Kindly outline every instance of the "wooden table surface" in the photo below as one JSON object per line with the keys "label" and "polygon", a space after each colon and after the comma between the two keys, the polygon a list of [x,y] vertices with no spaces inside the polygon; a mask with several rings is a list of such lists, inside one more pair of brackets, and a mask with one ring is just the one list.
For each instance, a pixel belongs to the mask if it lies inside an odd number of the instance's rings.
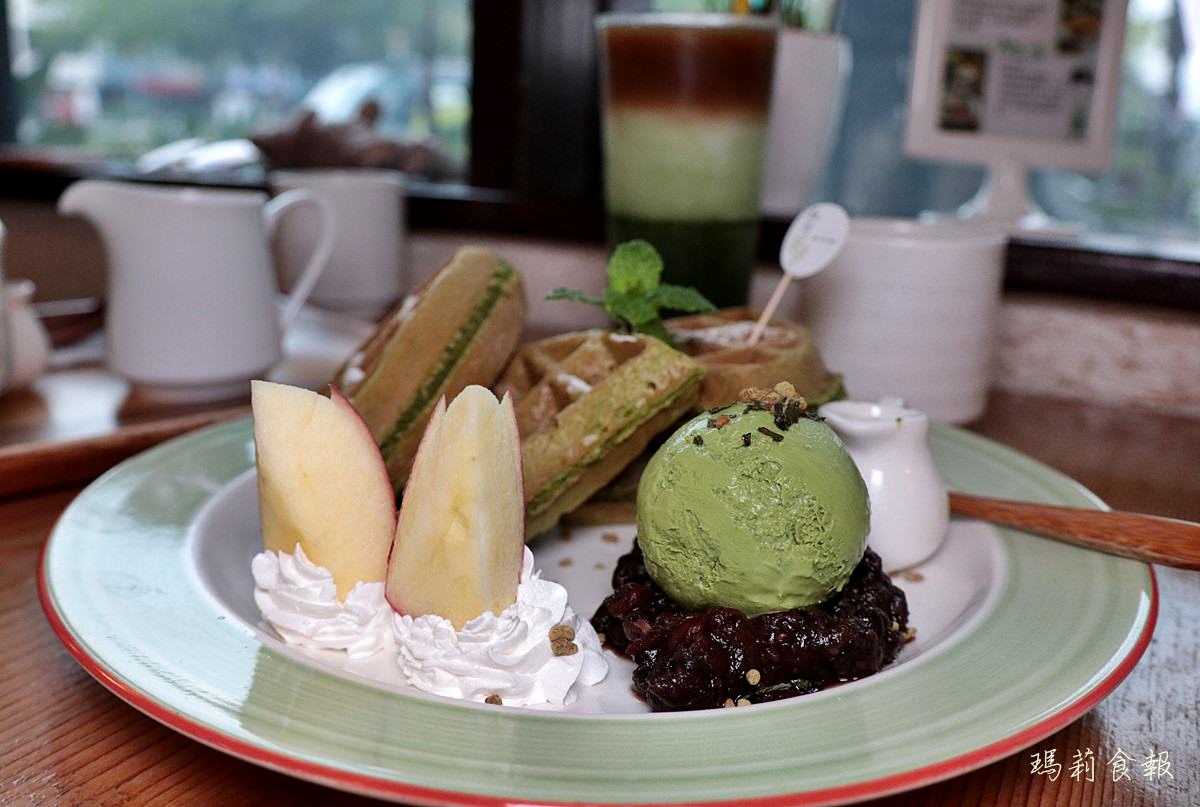
{"label": "wooden table surface", "polygon": [[[365,804],[373,802],[294,779],[236,760],[174,733],[120,701],[88,676],[67,654],[50,631],[37,602],[34,573],[39,550],[55,518],[79,489],[0,499],[0,765],[0,804],[128,805]],[[1200,802],[1200,574],[1158,569],[1161,604],[1157,629],[1148,651],[1127,680],[1101,704],[1071,726],[1017,754],[973,772],[921,790],[872,803],[878,805],[1180,805]],[[976,430],[1028,453],[1076,477],[1116,507],[1200,520],[1200,421],[998,394]],[[1031,753],[1053,751],[1061,768],[1055,780],[1031,772]],[[1095,760],[1094,781],[1070,777],[1073,753],[1090,749]],[[1170,776],[1146,776],[1142,763],[1149,753],[1166,752]],[[1119,748],[1132,757],[1127,778],[1114,782],[1109,762]]]}

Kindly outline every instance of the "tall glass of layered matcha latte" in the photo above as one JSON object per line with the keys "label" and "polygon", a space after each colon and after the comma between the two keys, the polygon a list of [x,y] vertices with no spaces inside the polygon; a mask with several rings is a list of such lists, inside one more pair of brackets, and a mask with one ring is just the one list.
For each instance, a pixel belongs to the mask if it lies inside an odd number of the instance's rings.
{"label": "tall glass of layered matcha latte", "polygon": [[718,306],[745,304],[755,254],[761,177],[776,35],[774,24],[764,19],[713,14],[617,14],[597,17],[602,57],[603,124],[609,239],[614,244],[638,237],[650,241],[664,257],[666,281],[696,287]]}

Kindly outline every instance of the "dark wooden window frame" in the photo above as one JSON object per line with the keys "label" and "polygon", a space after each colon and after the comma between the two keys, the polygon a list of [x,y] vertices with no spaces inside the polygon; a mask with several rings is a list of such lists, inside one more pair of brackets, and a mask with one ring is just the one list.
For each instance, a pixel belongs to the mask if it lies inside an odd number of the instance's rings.
{"label": "dark wooden window frame", "polygon": [[[592,242],[603,240],[594,38],[588,19],[608,8],[608,0],[486,0],[474,3],[471,154],[470,185],[411,184],[408,221],[412,228],[469,230]],[[1084,240],[1074,243],[1049,243],[1016,239],[1009,244],[1006,273],[1006,287],[1200,311],[1200,245],[1168,248],[1133,240]],[[69,183],[89,175],[140,181],[262,188],[262,184],[218,178],[202,180],[186,177],[147,179],[120,165],[84,165],[28,160],[19,148],[0,155],[0,197],[54,201]],[[6,68],[0,71],[0,140],[13,138],[16,87]],[[786,223],[766,218],[761,226],[760,253],[765,261],[776,257]],[[0,31],[6,31],[5,4],[0,1]],[[0,65],[7,66],[4,49],[0,46]]]}

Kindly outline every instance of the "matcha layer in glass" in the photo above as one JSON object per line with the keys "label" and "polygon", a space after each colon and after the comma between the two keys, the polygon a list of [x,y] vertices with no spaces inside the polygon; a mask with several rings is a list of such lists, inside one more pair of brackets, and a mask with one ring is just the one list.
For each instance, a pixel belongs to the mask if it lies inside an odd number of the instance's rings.
{"label": "matcha layer in glass", "polygon": [[696,287],[718,306],[745,304],[755,256],[760,188],[776,33],[772,23],[758,19],[713,15],[603,15],[598,22],[602,50],[603,116],[606,191],[610,239],[614,244],[638,237],[652,242],[665,259],[665,281]]}

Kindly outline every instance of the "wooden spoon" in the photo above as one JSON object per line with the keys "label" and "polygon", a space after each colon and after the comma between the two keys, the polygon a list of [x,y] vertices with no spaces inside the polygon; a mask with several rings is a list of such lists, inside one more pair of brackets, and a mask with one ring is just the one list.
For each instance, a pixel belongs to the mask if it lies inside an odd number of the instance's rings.
{"label": "wooden spoon", "polygon": [[1176,519],[1118,511],[1107,511],[1004,500],[951,492],[949,498],[951,512],[1048,536],[1080,546],[1145,562],[1200,571],[1200,524]]}

